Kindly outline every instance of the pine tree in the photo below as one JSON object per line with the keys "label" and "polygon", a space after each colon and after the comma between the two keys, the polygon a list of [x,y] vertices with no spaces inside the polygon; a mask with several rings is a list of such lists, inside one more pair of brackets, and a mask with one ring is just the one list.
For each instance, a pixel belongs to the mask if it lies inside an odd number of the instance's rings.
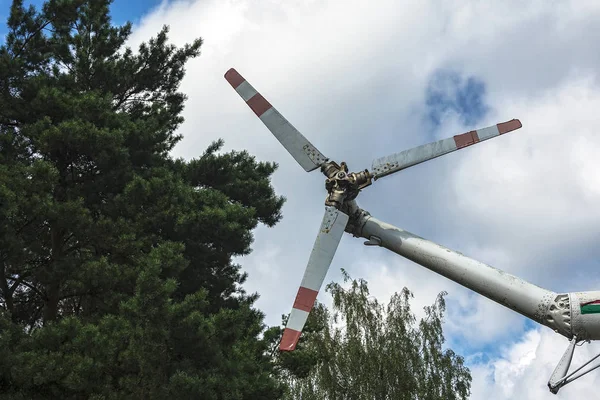
{"label": "pine tree", "polygon": [[178,91],[187,61],[200,55],[201,39],[179,48],[168,43],[167,26],[135,52],[125,46],[132,25],[113,26],[109,11],[111,0],[49,0],[39,10],[15,0],[11,6],[6,39],[0,54],[0,399],[187,399],[275,399],[282,393],[261,339],[263,315],[252,306],[258,296],[245,293],[241,286],[247,277],[231,258],[250,253],[253,229],[260,223],[271,227],[279,221],[284,199],[275,194],[269,180],[277,165],[258,161],[246,152],[220,153],[222,141],[214,142],[202,155],[190,161],[172,158],[169,153],[178,142],[185,95]]}
{"label": "pine tree", "polygon": [[[392,296],[387,307],[370,295],[367,282],[361,279],[354,280],[342,270],[347,288],[338,283],[331,282],[325,289],[333,296],[333,309],[329,309],[321,303],[317,303],[311,312],[296,351],[279,354],[275,356],[281,378],[289,386],[285,398],[290,399],[317,400],[351,399],[360,400],[466,400],[470,394],[471,375],[462,358],[450,349],[443,349],[444,338],[442,328],[445,305],[443,292],[439,294],[433,305],[425,307],[425,318],[418,321],[410,308],[411,292],[406,288]],[[275,347],[281,328],[271,328],[266,336]]]}

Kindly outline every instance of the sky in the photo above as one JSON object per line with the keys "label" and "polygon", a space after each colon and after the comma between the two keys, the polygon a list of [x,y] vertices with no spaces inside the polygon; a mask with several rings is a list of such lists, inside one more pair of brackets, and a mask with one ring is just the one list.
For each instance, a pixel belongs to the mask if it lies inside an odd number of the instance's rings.
{"label": "sky", "polygon": [[[596,51],[600,38],[600,3],[592,0],[468,1],[417,0],[368,2],[356,0],[202,0],[168,1],[116,0],[113,7],[114,20],[135,22],[129,45],[135,47],[157,33],[164,24],[171,25],[171,41],[180,46],[202,36],[202,55],[189,63],[181,89],[188,97],[181,133],[184,137],[172,155],[189,159],[199,156],[212,141],[223,137],[226,151],[246,149],[261,160],[278,162],[279,168],[272,178],[277,193],[286,197],[282,221],[273,228],[260,227],[255,231],[254,253],[238,260],[249,274],[246,290],[261,293],[256,306],[265,312],[268,325],[278,324],[291,307],[321,220],[326,193],[321,173],[305,173],[234,92],[222,75],[233,66],[323,153],[335,161],[346,161],[353,172],[370,167],[373,159],[457,134],[519,117],[522,129],[383,178],[359,195],[358,203],[375,217],[556,292],[600,289],[600,173],[600,136],[595,132],[600,123],[600,52]],[[442,289],[448,292],[444,330],[448,345],[464,356],[473,374],[472,400],[592,398],[600,382],[600,373],[592,373],[563,389],[554,397],[545,385],[567,345],[566,339],[416,264],[380,248],[363,246],[361,239],[344,236],[325,282],[340,281],[342,267],[354,277],[368,280],[372,293],[383,301],[406,286],[415,293],[413,308],[419,315]],[[578,366],[600,351],[600,345],[578,346],[572,366]],[[327,293],[320,292],[319,300],[331,304]],[[8,1],[2,0],[2,12],[7,13]]]}

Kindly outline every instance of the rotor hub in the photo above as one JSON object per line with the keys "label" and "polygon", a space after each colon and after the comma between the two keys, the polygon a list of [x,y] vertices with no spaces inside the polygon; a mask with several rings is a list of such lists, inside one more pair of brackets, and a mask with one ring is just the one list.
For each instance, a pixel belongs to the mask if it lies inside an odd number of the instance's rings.
{"label": "rotor hub", "polygon": [[372,184],[372,176],[366,168],[365,171],[348,173],[347,163],[343,162],[339,165],[333,161],[329,161],[320,169],[327,177],[325,185],[328,195],[325,204],[340,209],[346,201],[354,200],[362,189]]}

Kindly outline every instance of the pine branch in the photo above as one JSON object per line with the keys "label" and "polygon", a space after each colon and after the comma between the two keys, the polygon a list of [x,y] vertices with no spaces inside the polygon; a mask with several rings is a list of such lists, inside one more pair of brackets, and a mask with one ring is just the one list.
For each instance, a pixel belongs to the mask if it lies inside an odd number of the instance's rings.
{"label": "pine branch", "polygon": [[49,20],[42,24],[33,32],[25,39],[22,45],[18,51],[14,54],[12,58],[13,60],[17,58],[23,51],[24,50],[31,39],[38,34],[47,26],[51,23]]}

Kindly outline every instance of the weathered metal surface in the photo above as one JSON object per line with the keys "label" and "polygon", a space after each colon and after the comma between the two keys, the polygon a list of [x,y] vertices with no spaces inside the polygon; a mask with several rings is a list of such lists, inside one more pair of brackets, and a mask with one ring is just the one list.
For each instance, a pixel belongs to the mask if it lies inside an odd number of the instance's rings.
{"label": "weathered metal surface", "polygon": [[320,152],[320,151],[311,144],[309,143],[308,143],[303,146],[303,150],[306,155],[307,155],[314,164],[320,166],[329,160]]}
{"label": "weathered metal surface", "polygon": [[466,133],[454,136],[454,141],[456,145],[456,149],[460,149],[474,144],[480,141],[477,131],[471,131]]}
{"label": "weathered metal surface", "polygon": [[[581,322],[582,326],[577,328],[579,333],[589,338],[600,338],[600,314],[584,315],[575,315],[572,304],[580,304],[567,295],[563,295],[541,288],[513,275],[468,257],[389,224],[378,220],[367,213],[355,213],[361,221],[351,221],[351,225],[355,228],[354,235],[369,239],[375,236],[381,241],[380,245],[476,292],[535,321],[548,327],[570,339],[577,322]],[[588,300],[596,295],[600,296],[600,291],[588,294],[583,299]],[[591,316],[595,317],[593,322]]]}
{"label": "weathered metal surface", "polygon": [[253,111],[284,147],[304,169],[308,172],[315,170],[328,160],[314,145],[313,145],[290,123],[257,91],[233,68],[225,73],[225,78]]}
{"label": "weathered metal surface", "polygon": [[521,122],[517,119],[515,119],[502,123],[496,124],[500,135],[521,128],[522,126]]}
{"label": "weathered metal surface", "polygon": [[571,311],[570,297],[568,293],[565,293],[556,295],[552,302],[551,302],[545,315],[546,321],[546,325],[551,327],[560,333],[564,336],[568,337],[572,337]]}
{"label": "weathered metal surface", "polygon": [[334,161],[330,161],[322,166],[322,171],[327,177],[325,185],[328,195],[325,204],[329,206],[333,206],[337,208],[342,208],[344,204],[355,199],[361,190],[372,184],[372,175],[366,170],[356,173],[348,173],[348,167],[344,161],[338,166]]}
{"label": "weathered metal surface", "polygon": [[333,207],[325,206],[326,210],[319,232],[315,241],[301,285],[302,286],[317,291],[319,290],[334,256],[336,250],[338,246],[349,218],[347,215]]}
{"label": "weathered metal surface", "polygon": [[371,172],[376,180],[390,174],[451,152],[457,150],[456,144],[453,138],[448,138],[435,142],[426,144],[410,149],[385,157],[377,159],[372,163]]}
{"label": "weathered metal surface", "polygon": [[582,312],[582,306],[594,301],[600,300],[600,291],[590,291],[586,292],[574,292],[570,294],[571,321],[573,334],[582,340],[600,340],[600,313],[588,313]]}
{"label": "weathered metal surface", "polygon": [[462,134],[449,138],[426,144],[385,157],[377,159],[373,162],[371,171],[375,180],[390,174],[463,148],[479,142],[487,140],[497,136],[522,127],[521,121],[514,119],[513,120],[491,126]]}
{"label": "weathered metal surface", "polygon": [[319,232],[316,239],[293,307],[280,344],[280,350],[289,351],[294,350],[309,313],[313,306],[314,302],[329,268],[350,217],[334,207],[326,206],[324,215]]}

